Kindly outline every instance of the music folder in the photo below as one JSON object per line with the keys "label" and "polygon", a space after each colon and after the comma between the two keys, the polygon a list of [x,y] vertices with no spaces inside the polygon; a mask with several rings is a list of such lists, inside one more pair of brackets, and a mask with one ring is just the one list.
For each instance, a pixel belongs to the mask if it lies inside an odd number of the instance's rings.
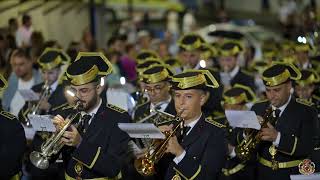
{"label": "music folder", "polygon": [[52,121],[53,117],[54,116],[48,115],[33,115],[29,114],[28,117],[31,123],[32,127],[35,131],[55,132],[56,130],[56,129]]}
{"label": "music folder", "polygon": [[307,175],[290,175],[291,180],[320,180],[320,173],[313,173],[315,174]]}
{"label": "music folder", "polygon": [[142,138],[159,139],[165,139],[165,136],[154,124],[150,123],[118,123],[118,127],[122,130],[126,132],[130,137],[135,138]]}
{"label": "music folder", "polygon": [[261,126],[257,117],[256,113],[253,111],[235,110],[226,110],[225,113],[227,119],[231,127],[248,128],[260,130],[261,128]]}

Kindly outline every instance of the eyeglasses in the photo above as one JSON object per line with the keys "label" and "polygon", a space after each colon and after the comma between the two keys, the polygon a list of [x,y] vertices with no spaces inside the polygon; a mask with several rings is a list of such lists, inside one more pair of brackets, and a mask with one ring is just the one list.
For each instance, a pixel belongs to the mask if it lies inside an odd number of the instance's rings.
{"label": "eyeglasses", "polygon": [[153,88],[151,87],[146,87],[145,90],[147,92],[152,93],[150,92],[160,93],[161,91],[165,86],[166,85],[159,86],[161,85],[158,85]]}
{"label": "eyeglasses", "polygon": [[72,91],[73,92],[77,95],[77,94],[82,97],[86,96],[94,89],[96,89],[96,86],[90,88],[88,87],[89,88],[84,88],[78,89],[70,87],[70,88]]}

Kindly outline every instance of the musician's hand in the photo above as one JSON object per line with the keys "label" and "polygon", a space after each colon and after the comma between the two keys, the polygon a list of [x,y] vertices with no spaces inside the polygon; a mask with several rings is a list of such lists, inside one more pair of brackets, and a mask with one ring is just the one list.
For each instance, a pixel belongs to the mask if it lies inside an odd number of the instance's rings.
{"label": "musician's hand", "polygon": [[52,121],[53,121],[53,123],[55,126],[57,131],[59,131],[63,128],[66,123],[66,122],[62,116],[58,115],[54,117]]}
{"label": "musician's hand", "polygon": [[166,152],[169,153],[171,153],[175,155],[176,157],[182,154],[184,150],[182,146],[179,144],[176,136],[174,136],[170,138],[168,144]]}
{"label": "musician's hand", "polygon": [[269,127],[265,128],[262,128],[260,134],[259,133],[261,140],[273,142],[275,141],[278,135],[278,132],[268,121],[267,126]]}
{"label": "musician's hand", "polygon": [[65,131],[63,135],[63,138],[61,140],[65,145],[77,147],[81,142],[82,139],[80,134],[79,133],[77,129],[74,125],[72,125],[70,126],[71,130],[69,131]]}
{"label": "musician's hand", "polygon": [[39,109],[47,111],[51,108],[51,104],[48,103],[48,99],[44,98],[46,99],[42,99],[39,103]]}
{"label": "musician's hand", "polygon": [[171,125],[167,126],[169,125],[164,125],[157,127],[159,128],[161,132],[171,132],[171,131],[173,127],[172,123]]}

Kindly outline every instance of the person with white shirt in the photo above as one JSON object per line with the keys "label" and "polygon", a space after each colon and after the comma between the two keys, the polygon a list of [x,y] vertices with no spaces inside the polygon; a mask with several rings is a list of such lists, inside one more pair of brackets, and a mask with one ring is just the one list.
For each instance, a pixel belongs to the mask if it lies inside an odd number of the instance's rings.
{"label": "person with white shirt", "polygon": [[2,103],[3,109],[12,113],[15,115],[18,115],[18,113],[25,103],[25,101],[21,95],[20,96],[19,90],[24,89],[30,89],[34,85],[43,82],[40,73],[36,70],[32,68],[33,64],[29,54],[26,50],[22,49],[17,49],[13,51],[10,59],[10,63],[13,71],[10,76],[8,80],[8,88],[4,91]]}
{"label": "person with white shirt", "polygon": [[[70,85],[70,90],[74,92],[77,98],[74,98],[74,101],[81,101],[82,106],[78,109],[83,112],[81,120],[78,127],[72,125],[65,131],[61,140],[69,150],[67,154],[70,158],[64,158],[65,162],[65,180],[82,179],[120,179],[121,174],[121,170],[124,164],[124,160],[129,139],[128,135],[118,127],[118,123],[127,123],[131,121],[129,114],[125,110],[110,104],[106,105],[102,100],[100,96],[103,90],[101,83],[101,78],[110,74],[112,70],[112,65],[101,52],[79,52],[75,61],[67,68],[66,77]],[[66,123],[64,116],[56,115],[53,121],[58,131],[60,131],[62,126]],[[61,151],[65,152],[66,148]]]}
{"label": "person with white shirt", "polygon": [[253,105],[252,109],[257,115],[262,117],[270,107],[276,112],[271,115],[277,118],[276,122],[272,125],[269,121],[266,127],[262,127],[259,133],[259,136],[262,141],[259,145],[257,150],[258,155],[257,176],[257,180],[290,180],[290,174],[309,174],[314,172],[315,168],[315,164],[308,160],[302,161],[311,157],[314,144],[313,138],[315,134],[315,124],[317,121],[317,112],[308,102],[294,97],[291,92],[292,86],[292,81],[297,80],[301,78],[301,73],[294,65],[285,63],[275,63],[264,71],[262,75],[263,81],[266,87],[266,92],[267,100]]}
{"label": "person with white shirt", "polygon": [[26,14],[22,16],[22,26],[18,28],[18,30],[16,32],[16,43],[18,47],[24,48],[29,47],[31,42],[30,41],[33,30],[31,26],[32,25],[32,21],[31,16],[30,16]]}
{"label": "person with white shirt", "polygon": [[[296,61],[295,63],[299,68],[304,70],[313,68],[316,69],[317,67],[313,64],[311,62],[309,58],[309,54],[312,49],[310,44],[307,41],[306,43],[302,42],[296,42],[294,48],[295,51]],[[299,37],[302,38],[306,38],[304,37]]]}
{"label": "person with white shirt", "polygon": [[[174,96],[173,96],[177,112],[183,120],[185,127],[182,137],[172,136],[169,140],[166,152],[174,155],[174,159],[170,163],[167,169],[165,180],[178,179],[212,180],[217,179],[226,160],[227,148],[223,130],[207,119],[202,112],[201,108],[207,100],[210,87],[211,88],[217,88],[219,85],[212,75],[208,70],[190,70],[173,76],[171,85],[173,90]],[[163,126],[159,129],[163,131],[171,131],[172,125],[169,126]]]}

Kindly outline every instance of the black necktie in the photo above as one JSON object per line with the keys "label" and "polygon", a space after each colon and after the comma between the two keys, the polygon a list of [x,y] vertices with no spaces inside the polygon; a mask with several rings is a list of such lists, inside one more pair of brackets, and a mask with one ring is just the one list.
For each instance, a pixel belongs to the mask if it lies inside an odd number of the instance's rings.
{"label": "black necktie", "polygon": [[276,109],[275,112],[275,117],[278,118],[280,117],[281,110],[280,109]]}
{"label": "black necktie", "polygon": [[184,126],[183,131],[182,139],[183,138],[187,135],[188,131],[192,128],[190,126]]}
{"label": "black necktie", "polygon": [[87,114],[86,114],[82,116],[82,132],[85,133],[88,128],[89,124],[89,122],[92,116]]}

